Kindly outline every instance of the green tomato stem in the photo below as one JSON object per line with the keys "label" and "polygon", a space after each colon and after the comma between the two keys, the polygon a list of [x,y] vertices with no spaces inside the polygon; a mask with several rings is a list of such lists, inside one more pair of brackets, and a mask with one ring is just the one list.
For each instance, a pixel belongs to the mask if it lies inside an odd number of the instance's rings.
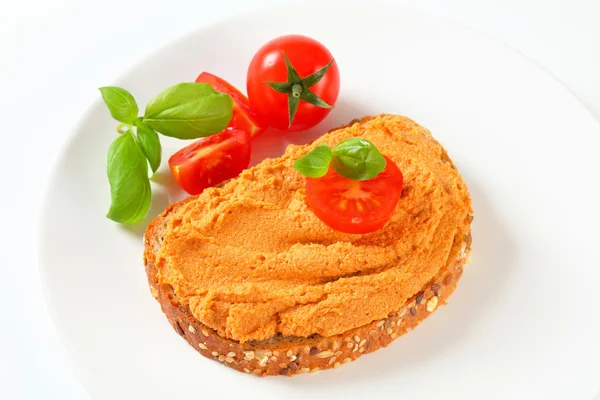
{"label": "green tomato stem", "polygon": [[300,98],[303,88],[301,84],[294,84],[292,87],[292,95],[296,98]]}

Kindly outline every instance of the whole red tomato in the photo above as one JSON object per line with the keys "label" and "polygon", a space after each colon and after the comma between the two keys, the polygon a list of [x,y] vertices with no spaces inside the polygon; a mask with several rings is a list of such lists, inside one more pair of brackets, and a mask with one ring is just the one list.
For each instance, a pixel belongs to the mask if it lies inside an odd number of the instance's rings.
{"label": "whole red tomato", "polygon": [[247,92],[252,110],[258,114],[263,121],[271,126],[281,130],[298,131],[309,129],[319,123],[327,116],[338,97],[340,86],[340,80],[338,66],[329,50],[319,42],[309,37],[298,35],[286,35],[272,40],[259,49],[251,61],[247,75]]}

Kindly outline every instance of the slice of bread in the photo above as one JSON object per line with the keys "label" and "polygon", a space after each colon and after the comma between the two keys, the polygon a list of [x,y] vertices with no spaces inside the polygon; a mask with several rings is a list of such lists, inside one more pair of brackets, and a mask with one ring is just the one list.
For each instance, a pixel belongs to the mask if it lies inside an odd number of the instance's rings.
{"label": "slice of bread", "polygon": [[[156,262],[165,231],[173,214],[196,198],[193,196],[169,207],[149,225],[144,238],[145,245],[144,260],[151,293],[158,301],[174,329],[195,349],[206,357],[211,358],[237,370],[262,376],[269,375],[291,375],[338,367],[342,364],[352,361],[365,354],[386,346],[399,336],[411,330],[444,303],[454,290],[461,275],[471,247],[470,223],[472,218],[470,211],[466,214],[464,227],[455,234],[447,264],[399,309],[388,314],[386,318],[378,319],[364,325],[339,334],[325,337],[315,334],[309,337],[295,337],[278,334],[267,340],[242,342],[228,338],[207,326],[194,317],[188,307],[182,304],[171,286],[159,283]],[[451,163],[446,153],[441,151],[440,162]],[[362,123],[371,118],[365,118]]]}

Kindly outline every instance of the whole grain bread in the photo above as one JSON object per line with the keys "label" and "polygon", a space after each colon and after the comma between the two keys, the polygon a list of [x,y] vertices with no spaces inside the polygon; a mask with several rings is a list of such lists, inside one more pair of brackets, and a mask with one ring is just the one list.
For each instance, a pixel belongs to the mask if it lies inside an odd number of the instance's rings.
{"label": "whole grain bread", "polygon": [[[158,282],[155,261],[161,246],[164,231],[173,212],[195,198],[193,197],[171,205],[149,225],[144,238],[145,247],[144,260],[148,280],[152,295],[156,298],[167,318],[177,333],[202,355],[242,372],[251,373],[261,376],[270,375],[291,375],[339,367],[343,364],[386,346],[401,335],[411,330],[439,307],[444,304],[456,287],[471,248],[470,222],[472,218],[471,214],[465,215],[467,229],[456,233],[450,254],[454,256],[454,261],[449,263],[415,295],[411,298],[396,312],[388,314],[387,318],[377,320],[335,336],[287,337],[279,335],[263,341],[251,341],[243,343],[221,336],[214,330],[204,325],[191,314],[190,310],[179,302],[172,288]],[[441,162],[451,162],[444,151]]]}

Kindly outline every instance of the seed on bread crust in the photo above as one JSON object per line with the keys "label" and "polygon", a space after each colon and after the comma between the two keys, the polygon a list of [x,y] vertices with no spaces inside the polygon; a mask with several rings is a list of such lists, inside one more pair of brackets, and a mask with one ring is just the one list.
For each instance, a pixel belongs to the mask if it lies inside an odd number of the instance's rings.
{"label": "seed on bread crust", "polygon": [[416,300],[416,304],[420,304],[424,296],[424,292],[421,292],[417,295]]}
{"label": "seed on bread crust", "polygon": [[426,308],[428,312],[433,312],[435,309],[438,303],[438,298],[437,296],[433,296],[427,303]]}
{"label": "seed on bread crust", "polygon": [[334,352],[329,350],[326,350],[316,354],[317,359],[318,358],[326,358],[330,357],[334,355]]}

